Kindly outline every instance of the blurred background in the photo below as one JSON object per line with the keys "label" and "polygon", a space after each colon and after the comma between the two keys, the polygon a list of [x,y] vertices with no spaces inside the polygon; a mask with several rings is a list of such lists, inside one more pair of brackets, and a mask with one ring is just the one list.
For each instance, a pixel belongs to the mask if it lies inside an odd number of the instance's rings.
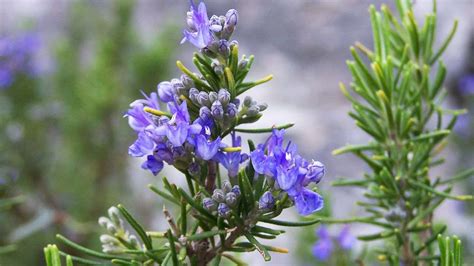
{"label": "blurred background", "polygon": [[[140,90],[148,93],[155,90],[158,82],[171,79],[179,74],[174,62],[179,59],[189,64],[194,48],[188,44],[179,45],[189,2],[172,0],[0,0],[0,265],[43,265],[43,246],[55,241],[54,236],[58,232],[88,247],[100,248],[98,219],[112,204],[123,203],[151,229],[157,230],[165,226],[161,213],[162,203],[145,185],[162,181],[139,167],[140,163],[128,156],[127,151],[135,136],[122,117],[130,102],[140,97]],[[368,140],[347,115],[350,105],[339,91],[338,82],[350,82],[350,76],[344,62],[350,57],[349,46],[357,41],[370,45],[371,33],[367,10],[369,4],[393,6],[391,1],[367,0],[219,1],[206,1],[209,14],[224,14],[230,7],[239,10],[240,19],[235,38],[244,54],[254,54],[256,59],[249,78],[256,79],[274,73],[274,80],[250,92],[258,102],[267,102],[270,106],[258,124],[264,126],[292,122],[297,125],[287,132],[305,157],[323,161],[329,171],[319,187],[326,197],[325,214],[341,218],[362,214],[354,202],[361,197],[361,191],[330,186],[331,181],[341,176],[362,177],[364,165],[351,155],[333,157],[330,151],[348,143],[362,143]],[[460,20],[458,32],[444,57],[448,70],[446,107],[467,108],[471,112],[460,118],[450,144],[443,153],[447,162],[432,173],[448,177],[474,164],[474,0],[439,0],[438,38],[446,36],[454,19]],[[289,248],[290,254],[273,256],[272,265],[351,265],[365,250],[363,243],[351,241],[347,247],[341,243],[341,235],[373,232],[374,228],[356,225],[348,227],[329,226],[323,230],[318,226],[290,230],[271,244]],[[473,204],[448,201],[437,211],[435,220],[449,224],[449,234],[459,234],[466,244],[466,263],[474,262]],[[312,248],[324,248],[324,240],[339,243],[332,255],[324,257],[313,256]],[[432,8],[430,0],[417,0],[414,8],[419,19]],[[474,188],[473,178],[457,188],[459,193],[472,193]],[[252,265],[264,264],[257,253],[244,257]],[[169,171],[162,173],[180,183],[182,178]],[[297,219],[296,213],[289,211],[284,214],[289,219]],[[267,136],[257,136],[258,142]]]}

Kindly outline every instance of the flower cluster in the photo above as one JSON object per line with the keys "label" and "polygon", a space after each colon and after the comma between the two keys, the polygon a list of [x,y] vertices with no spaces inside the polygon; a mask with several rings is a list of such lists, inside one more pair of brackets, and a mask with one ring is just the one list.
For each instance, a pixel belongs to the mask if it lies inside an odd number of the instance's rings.
{"label": "flower cluster", "polygon": [[187,23],[188,29],[184,30],[184,37],[182,42],[188,41],[198,48],[206,50],[206,54],[221,55],[226,57],[230,54],[229,40],[233,33],[238,21],[238,14],[236,10],[232,9],[227,12],[225,16],[219,16],[213,15],[209,20],[205,4],[202,1],[197,8],[191,0],[191,8],[187,15]]}
{"label": "flower cluster", "polygon": [[196,172],[195,166],[196,160],[211,160],[217,153],[222,144],[219,137],[211,141],[211,130],[205,119],[197,118],[192,122],[189,114],[186,101],[179,102],[178,100],[174,100],[167,103],[169,113],[160,111],[160,98],[163,102],[164,97],[159,98],[157,93],[153,92],[149,96],[145,95],[145,99],[141,99],[132,103],[126,115],[129,121],[129,125],[137,132],[138,136],[137,140],[129,148],[129,154],[136,157],[141,157],[147,155],[147,160],[141,167],[149,170],[156,176],[162,169],[165,162],[181,170],[185,171],[192,166],[191,173]]}
{"label": "flower cluster", "polygon": [[111,207],[108,211],[108,217],[100,217],[98,222],[103,228],[107,230],[108,234],[103,234],[99,237],[102,244],[102,248],[104,253],[115,254],[120,254],[125,250],[131,248],[138,249],[142,247],[135,235],[129,233],[125,228],[124,222],[120,216],[120,211],[115,207]]}
{"label": "flower cluster", "polygon": [[356,240],[354,236],[350,232],[349,226],[345,225],[341,230],[337,237],[332,237],[326,227],[322,226],[318,229],[316,233],[319,238],[315,245],[314,245],[312,250],[314,257],[321,261],[327,261],[331,256],[335,248],[334,243],[335,241],[337,244],[337,246],[343,250],[350,250],[354,245]]}
{"label": "flower cluster", "polygon": [[39,47],[39,40],[36,34],[26,34],[19,36],[12,36],[0,37],[0,89],[9,87],[14,81],[18,74],[35,75],[36,69],[32,63],[31,58]]}
{"label": "flower cluster", "polygon": [[238,201],[241,194],[240,187],[237,185],[232,186],[229,181],[225,181],[222,189],[216,189],[214,190],[211,198],[204,198],[202,203],[204,208],[211,212],[217,211],[218,217],[229,218],[232,212],[231,209],[237,208]]}
{"label": "flower cluster", "polygon": [[324,174],[325,170],[324,165],[318,161],[309,162],[298,154],[296,145],[290,142],[285,147],[283,144],[285,131],[275,129],[271,135],[264,144],[258,145],[257,149],[250,154],[251,160],[256,172],[271,178],[275,181],[275,188],[286,192],[293,200],[300,215],[308,215],[323,208],[323,200],[321,196],[315,192],[307,188],[310,183],[319,183]]}

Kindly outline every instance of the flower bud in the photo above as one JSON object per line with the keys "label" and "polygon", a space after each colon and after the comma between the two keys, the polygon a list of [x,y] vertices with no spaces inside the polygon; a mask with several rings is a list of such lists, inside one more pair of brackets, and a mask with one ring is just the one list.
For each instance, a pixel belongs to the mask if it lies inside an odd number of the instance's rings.
{"label": "flower bud", "polygon": [[106,229],[111,235],[115,235],[118,231],[117,227],[112,223],[111,222],[107,224]]}
{"label": "flower bud", "polygon": [[252,98],[250,96],[246,96],[244,99],[243,105],[246,107],[250,107],[252,103]]}
{"label": "flower bud", "polygon": [[188,88],[186,88],[180,79],[177,79],[175,78],[171,80],[171,82],[177,95],[188,95]]}
{"label": "flower bud", "polygon": [[224,203],[220,203],[217,210],[219,218],[220,217],[226,218],[230,217],[231,213],[231,211],[229,207]]}
{"label": "flower bud", "polygon": [[241,193],[240,188],[238,185],[234,185],[231,190],[231,192],[235,194],[237,198],[240,197]]}
{"label": "flower bud", "polygon": [[108,224],[111,223],[110,219],[106,217],[100,217],[98,220],[98,224],[104,228],[106,229]]}
{"label": "flower bud", "polygon": [[103,234],[100,236],[100,240],[102,244],[112,244],[110,245],[120,244],[120,242],[115,238],[111,236],[106,234]]}
{"label": "flower bud", "polygon": [[217,208],[217,204],[213,199],[209,198],[204,198],[203,201],[203,206],[206,210],[211,211],[211,212],[216,210]]}
{"label": "flower bud", "polygon": [[235,9],[231,9],[227,11],[226,15],[226,19],[225,26],[228,27],[232,27],[232,30],[237,25],[238,21],[238,13]]}
{"label": "flower bud", "polygon": [[260,110],[259,110],[258,106],[254,105],[253,105],[249,107],[246,113],[247,116],[252,117],[257,116]]}
{"label": "flower bud", "polygon": [[121,254],[123,253],[123,249],[120,246],[110,245],[107,244],[102,246],[103,250],[104,253],[111,254]]}
{"label": "flower bud", "polygon": [[216,58],[216,54],[208,47],[205,47],[201,49],[201,53],[211,58]]}
{"label": "flower bud", "polygon": [[212,196],[212,199],[217,202],[222,203],[225,201],[225,196],[224,192],[220,189],[215,189]]}
{"label": "flower bud", "polygon": [[209,93],[209,98],[210,102],[216,102],[214,101],[218,100],[218,94],[215,92],[213,91]]}
{"label": "flower bud", "polygon": [[113,206],[108,209],[108,214],[112,222],[116,225],[120,225],[122,222],[120,218],[120,211],[114,206]]}
{"label": "flower bud", "polygon": [[208,119],[212,117],[212,115],[211,110],[206,106],[204,106],[200,108],[199,113],[200,118],[205,121]]}
{"label": "flower bud", "polygon": [[139,243],[137,237],[134,235],[130,235],[129,238],[129,243],[134,247],[139,247]]}
{"label": "flower bud", "polygon": [[308,167],[308,171],[306,174],[305,180],[306,179],[308,179],[310,183],[311,182],[319,183],[325,173],[325,168],[323,164],[321,162],[317,161],[312,161],[312,162]]}
{"label": "flower bud", "polygon": [[239,63],[238,66],[238,68],[240,71],[244,70],[247,66],[249,62],[249,60],[245,58],[246,59],[242,59]]}
{"label": "flower bud", "polygon": [[231,96],[229,92],[225,89],[220,89],[218,93],[218,99],[222,104],[222,105],[226,106],[230,101]]}
{"label": "flower bud", "polygon": [[188,89],[190,89],[194,87],[194,81],[188,76],[184,74],[182,74],[180,78],[183,85]]}
{"label": "flower bud", "polygon": [[212,115],[214,118],[219,120],[223,118],[224,112],[222,105],[219,101],[216,100],[212,105],[211,107],[211,111]]}
{"label": "flower bud", "polygon": [[238,108],[240,105],[240,99],[236,98],[232,100],[231,103],[232,103]]}
{"label": "flower bud", "polygon": [[174,101],[176,93],[176,91],[172,83],[167,81],[163,81],[165,82],[160,82],[157,87],[159,98],[164,102],[170,102]]}
{"label": "flower bud", "polygon": [[227,107],[227,112],[226,112],[230,119],[231,118],[235,118],[237,114],[238,111],[236,106],[234,105],[236,104],[230,103],[229,103]]}
{"label": "flower bud", "polygon": [[199,105],[204,106],[210,106],[211,102],[209,100],[209,96],[206,92],[202,91],[197,95],[197,100],[199,104]]}
{"label": "flower bud", "polygon": [[189,91],[188,96],[189,94],[189,99],[195,104],[199,104],[197,100],[197,98],[199,94],[199,90],[198,90],[195,88],[191,88]]}
{"label": "flower bud", "polygon": [[236,206],[237,202],[237,196],[232,192],[228,192],[230,193],[227,193],[225,197],[225,201],[228,206],[232,207]]}
{"label": "flower bud", "polygon": [[220,64],[216,64],[218,63],[212,65],[213,69],[216,74],[216,75],[220,76],[224,75],[224,66]]}
{"label": "flower bud", "polygon": [[221,23],[221,21],[219,17],[215,15],[213,15],[209,20],[209,27],[211,31],[215,32],[219,32],[221,31],[223,27]]}
{"label": "flower bud", "polygon": [[268,108],[268,104],[264,103],[260,104],[258,106],[260,112],[266,110]]}
{"label": "flower bud", "polygon": [[232,40],[229,45],[230,49],[232,50],[234,46],[238,46],[238,41],[234,40]]}
{"label": "flower bud", "polygon": [[273,209],[275,202],[274,198],[271,192],[267,191],[261,196],[261,197],[259,200],[259,209],[267,211]]}
{"label": "flower bud", "polygon": [[222,188],[224,192],[224,193],[228,193],[231,192],[232,188],[232,186],[230,182],[228,181],[224,181],[222,187]]}
{"label": "flower bud", "polygon": [[192,162],[189,166],[188,168],[188,172],[191,176],[196,177],[198,177],[200,175],[201,171],[201,167],[198,163],[194,162]]}
{"label": "flower bud", "polygon": [[229,45],[227,40],[223,39],[222,38],[219,42],[218,48],[218,52],[225,58],[229,57],[230,51]]}

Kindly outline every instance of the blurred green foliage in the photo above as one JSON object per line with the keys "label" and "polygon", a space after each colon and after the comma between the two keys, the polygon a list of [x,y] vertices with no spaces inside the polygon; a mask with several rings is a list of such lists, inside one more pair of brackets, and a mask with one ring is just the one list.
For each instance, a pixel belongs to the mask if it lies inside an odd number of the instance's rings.
{"label": "blurred green foliage", "polygon": [[[53,72],[36,78],[20,77],[7,89],[0,92],[1,112],[0,168],[3,176],[18,171],[17,182],[3,186],[0,190],[0,199],[23,195],[27,199],[23,203],[2,208],[0,228],[0,247],[15,242],[22,248],[0,256],[0,265],[40,265],[43,261],[42,249],[54,234],[60,232],[77,241],[94,246],[98,245],[97,235],[88,224],[95,224],[98,216],[105,211],[107,206],[118,201],[127,201],[126,186],[127,147],[132,141],[126,122],[120,115],[126,110],[131,99],[136,98],[141,90],[148,92],[154,89],[158,81],[167,78],[174,45],[180,38],[172,26],[165,27],[151,44],[143,45],[133,28],[134,1],[119,0],[100,3],[89,1],[77,1],[69,5],[68,20],[62,36],[54,42],[54,47],[41,47],[52,50],[55,66]],[[20,138],[13,140],[6,135],[11,128],[20,128],[22,133]]]}

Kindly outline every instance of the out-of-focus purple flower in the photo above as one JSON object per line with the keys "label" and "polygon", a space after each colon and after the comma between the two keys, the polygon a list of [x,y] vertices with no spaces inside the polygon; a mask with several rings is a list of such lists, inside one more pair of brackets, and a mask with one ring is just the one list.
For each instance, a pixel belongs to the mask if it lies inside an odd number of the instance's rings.
{"label": "out-of-focus purple flower", "polygon": [[290,142],[286,146],[283,146],[284,134],[285,130],[273,130],[272,134],[267,140],[265,144],[260,144],[250,155],[254,169],[258,173],[271,177],[277,181],[278,187],[288,193],[295,203],[298,212],[302,215],[308,215],[319,210],[323,207],[323,198],[318,194],[306,188],[311,183],[318,183],[324,174],[324,166],[318,162],[309,163],[297,153],[297,147]]}
{"label": "out-of-focus purple flower", "polygon": [[314,245],[312,249],[313,255],[315,258],[321,261],[327,261],[330,257],[334,249],[333,242],[326,227],[325,226],[321,226],[317,231],[317,235],[319,238],[315,245]]}
{"label": "out-of-focus purple flower", "polygon": [[188,41],[195,46],[200,49],[204,48],[210,44],[212,40],[211,32],[209,26],[209,21],[205,4],[202,2],[200,2],[197,8],[191,0],[191,7],[189,12],[187,12],[187,23],[188,29],[184,30],[184,37],[181,43]]}
{"label": "out-of-focus purple flower", "polygon": [[350,233],[350,229],[349,225],[345,225],[340,232],[337,238],[339,245],[342,249],[349,250],[353,247],[356,241],[356,238]]}
{"label": "out-of-focus purple flower", "polygon": [[[237,176],[239,169],[240,164],[244,162],[248,159],[248,155],[239,151],[237,152],[219,152],[217,156],[217,160],[228,170],[228,174],[231,178]],[[235,135],[235,133],[232,133],[232,147],[241,147],[241,137]]]}
{"label": "out-of-focus purple flower", "polygon": [[458,116],[458,120],[453,129],[457,134],[464,138],[468,138],[470,136],[471,132],[470,127],[471,129],[471,124],[472,122],[469,115],[466,114]]}
{"label": "out-of-focus purple flower", "polygon": [[474,75],[472,74],[470,75],[466,75],[459,79],[458,84],[458,88],[462,95],[474,95]]}
{"label": "out-of-focus purple flower", "polygon": [[0,89],[9,87],[14,82],[17,75],[20,74],[25,74],[31,76],[35,76],[38,71],[32,61],[32,58],[40,46],[38,35],[34,33],[27,33],[17,36],[8,36],[0,37]]}
{"label": "out-of-focus purple flower", "polygon": [[354,236],[350,232],[349,226],[345,225],[341,230],[338,236],[334,238],[330,235],[328,229],[324,226],[322,226],[315,232],[319,239],[318,240],[313,247],[312,251],[315,258],[321,261],[327,261],[331,256],[334,250],[334,243],[336,243],[340,248],[344,250],[348,250],[352,249],[354,245],[356,240]]}

